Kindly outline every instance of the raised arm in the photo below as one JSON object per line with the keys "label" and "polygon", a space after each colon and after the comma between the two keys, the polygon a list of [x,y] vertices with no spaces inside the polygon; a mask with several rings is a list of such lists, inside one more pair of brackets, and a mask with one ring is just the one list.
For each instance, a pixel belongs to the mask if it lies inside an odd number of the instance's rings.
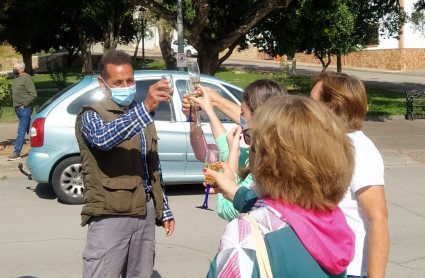
{"label": "raised arm", "polygon": [[201,108],[207,115],[210,121],[210,124],[214,138],[216,138],[225,133],[226,133],[226,130],[217,116],[214,111],[214,107],[212,101],[212,99],[208,92],[200,85],[199,84],[197,88],[200,98],[190,97],[189,99],[198,104]]}
{"label": "raised arm", "polygon": [[224,98],[214,90],[212,88],[206,87],[205,88],[205,89],[211,97],[212,99],[213,104],[217,109],[228,117],[233,121],[238,124],[240,124],[240,106],[233,102]]}

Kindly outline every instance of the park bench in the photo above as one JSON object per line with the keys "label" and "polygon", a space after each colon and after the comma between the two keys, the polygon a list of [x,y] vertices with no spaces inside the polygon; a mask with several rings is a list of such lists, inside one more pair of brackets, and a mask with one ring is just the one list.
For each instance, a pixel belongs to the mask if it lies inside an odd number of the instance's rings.
{"label": "park bench", "polygon": [[410,114],[410,117],[413,122],[414,117],[413,113],[415,107],[425,107],[425,91],[423,90],[412,90],[410,91],[405,91],[406,103],[406,116],[408,120]]}

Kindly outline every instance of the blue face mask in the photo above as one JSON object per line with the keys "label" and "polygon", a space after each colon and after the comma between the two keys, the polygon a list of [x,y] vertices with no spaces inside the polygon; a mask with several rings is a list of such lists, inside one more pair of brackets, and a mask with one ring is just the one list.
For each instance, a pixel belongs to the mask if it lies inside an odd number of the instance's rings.
{"label": "blue face mask", "polygon": [[136,85],[131,86],[129,87],[111,88],[107,85],[105,81],[104,80],[104,84],[110,89],[111,93],[111,100],[121,106],[125,106],[129,105],[133,101],[136,91]]}

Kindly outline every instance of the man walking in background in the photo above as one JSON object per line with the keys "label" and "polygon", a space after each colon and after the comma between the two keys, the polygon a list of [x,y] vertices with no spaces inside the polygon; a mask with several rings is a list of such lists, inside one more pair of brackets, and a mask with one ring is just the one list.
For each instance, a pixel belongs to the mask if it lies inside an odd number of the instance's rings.
{"label": "man walking in background", "polygon": [[25,139],[25,134],[29,132],[29,128],[31,115],[33,110],[33,101],[36,99],[37,95],[33,80],[30,75],[24,72],[25,68],[24,62],[20,61],[16,61],[13,66],[13,71],[15,78],[13,82],[12,87],[13,106],[15,110],[15,113],[19,119],[19,123],[18,127],[17,136],[15,143],[14,151],[12,155],[8,157],[9,162],[10,161],[22,158],[20,155]]}

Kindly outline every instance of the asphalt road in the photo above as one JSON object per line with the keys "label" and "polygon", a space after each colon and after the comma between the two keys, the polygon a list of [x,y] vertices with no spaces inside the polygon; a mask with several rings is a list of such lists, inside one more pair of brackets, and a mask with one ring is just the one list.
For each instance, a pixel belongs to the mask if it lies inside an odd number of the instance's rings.
{"label": "asphalt road", "polygon": [[[343,73],[356,76],[360,79],[364,81],[367,86],[385,89],[394,91],[403,92],[406,90],[425,89],[425,70],[421,70],[405,72],[386,71],[380,71],[372,70],[368,71],[361,69],[352,69],[354,68],[347,69],[343,67]],[[245,67],[251,69],[274,71],[280,71],[279,67],[279,63],[271,61],[251,61],[233,60],[229,59],[224,62],[222,66],[233,67]],[[297,64],[297,74],[305,74],[312,75],[320,73],[321,67],[317,65],[301,64]],[[331,67],[327,70],[336,71],[335,67]]]}
{"label": "asphalt road", "polygon": [[[23,177],[15,176],[0,181],[0,278],[40,278],[81,277],[81,253],[85,246],[86,228],[79,227],[81,205],[66,205],[59,202],[50,186],[46,184],[38,184]],[[178,185],[180,186],[169,186],[168,191],[171,207],[176,218],[176,232],[167,239],[162,228],[157,228],[156,260],[154,278],[192,278],[205,277],[209,267],[210,261],[214,258],[226,221],[222,220],[213,212],[196,209],[203,201],[203,186]],[[424,175],[425,166],[420,165],[412,168],[395,168],[386,170],[386,194],[389,213],[389,226],[391,242],[390,253],[386,277],[391,278],[425,277],[425,242],[424,238],[425,222],[425,182]],[[210,197],[210,204],[215,204],[216,196]]]}

